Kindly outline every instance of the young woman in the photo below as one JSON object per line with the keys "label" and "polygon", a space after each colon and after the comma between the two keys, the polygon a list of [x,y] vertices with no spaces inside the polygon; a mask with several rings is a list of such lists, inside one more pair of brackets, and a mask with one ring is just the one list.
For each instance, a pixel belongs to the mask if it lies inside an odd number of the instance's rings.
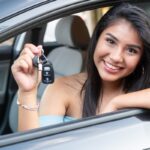
{"label": "young woman", "polygon": [[64,122],[63,121],[86,117],[131,107],[150,108],[150,66],[149,68],[150,60],[150,25],[149,18],[144,11],[137,7],[129,4],[122,4],[112,8],[101,18],[96,27],[91,40],[88,51],[87,70],[86,72],[66,77],[57,78],[54,83],[48,86],[43,95],[39,112],[38,111],[38,107],[36,99],[38,85],[40,81],[40,70],[39,72],[33,67],[32,60],[35,55],[41,55],[41,46],[36,47],[34,44],[26,44],[18,59],[14,63],[12,67],[12,72],[19,88],[18,94],[19,110],[19,131],[30,129],[54,123]]}

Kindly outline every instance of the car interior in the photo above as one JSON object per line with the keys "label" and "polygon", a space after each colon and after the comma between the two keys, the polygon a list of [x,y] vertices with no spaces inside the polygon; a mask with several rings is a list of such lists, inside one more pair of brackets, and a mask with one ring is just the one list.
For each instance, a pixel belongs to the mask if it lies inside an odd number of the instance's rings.
{"label": "car interior", "polygon": [[[87,27],[85,23],[81,17],[74,15],[70,16],[68,16],[59,20],[56,26],[55,32],[56,40],[59,45],[59,46],[53,49],[48,53],[47,58],[48,60],[52,62],[54,70],[55,76],[55,78],[62,76],[66,76],[78,73],[84,70],[85,62],[86,56],[85,58],[87,48],[89,43],[90,37]],[[16,103],[17,99],[17,92],[14,97],[10,108],[9,117],[9,124],[12,131],[15,132],[17,131],[17,126],[18,118],[17,120],[18,112],[18,108]],[[43,92],[47,85],[42,83],[39,85],[38,98],[40,101]]]}

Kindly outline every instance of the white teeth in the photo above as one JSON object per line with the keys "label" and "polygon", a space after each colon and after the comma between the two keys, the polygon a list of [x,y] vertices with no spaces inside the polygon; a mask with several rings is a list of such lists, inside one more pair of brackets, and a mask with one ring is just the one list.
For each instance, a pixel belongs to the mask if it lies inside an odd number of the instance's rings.
{"label": "white teeth", "polygon": [[105,65],[111,69],[116,70],[120,69],[120,67],[114,66],[113,65],[106,62],[105,61]]}

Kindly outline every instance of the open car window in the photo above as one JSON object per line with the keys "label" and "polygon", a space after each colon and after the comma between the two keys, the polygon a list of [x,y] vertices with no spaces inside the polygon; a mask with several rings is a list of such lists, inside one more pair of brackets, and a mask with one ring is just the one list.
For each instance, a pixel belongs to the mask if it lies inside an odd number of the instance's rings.
{"label": "open car window", "polygon": [[[150,129],[149,126],[149,110],[128,109],[97,116],[81,119],[73,120],[70,122],[61,123],[53,125],[48,125],[44,127],[23,132],[18,132],[18,107],[16,103],[18,87],[11,74],[11,66],[21,51],[25,43],[32,42],[37,45],[42,44],[46,57],[52,61],[55,69],[56,78],[75,74],[85,70],[85,60],[86,50],[82,51],[78,49],[67,57],[67,55],[61,48],[60,52],[53,53],[53,49],[59,49],[62,45],[62,43],[57,42],[55,35],[56,26],[59,20],[70,15],[76,15],[81,17],[84,21],[88,30],[90,38],[93,32],[94,27],[101,16],[106,13],[113,4],[111,2],[107,3],[93,2],[89,2],[83,1],[81,9],[77,7],[80,3],[76,2],[68,11],[69,4],[62,14],[54,12],[49,12],[47,17],[43,14],[40,16],[43,23],[35,20],[32,18],[28,18],[34,21],[33,25],[28,23],[25,30],[16,26],[14,26],[20,30],[14,30],[10,34],[8,39],[6,34],[2,38],[7,39],[0,43],[0,54],[1,52],[0,61],[0,70],[1,68],[0,78],[2,85],[0,89],[0,147],[7,149],[16,149],[20,147],[23,149],[28,148],[32,145],[34,150],[40,147],[43,149],[48,145],[53,149],[60,149],[62,144],[63,149],[70,149],[73,145],[73,150],[78,143],[81,147],[78,149],[91,149],[92,147],[86,144],[91,142],[95,150],[98,141],[101,141],[102,147],[104,149],[110,148],[107,144],[108,141],[112,147],[118,144],[116,142],[112,143],[114,137],[118,139],[122,138],[130,143],[127,147],[129,148],[133,144],[133,149],[136,144],[129,142],[133,139],[130,137],[137,138],[134,140],[138,143],[136,148],[149,148]],[[46,86],[45,84],[40,84],[37,97],[40,101]],[[138,3],[137,5],[145,9],[149,14],[150,10],[150,4],[148,0],[146,3]],[[66,61],[70,63],[70,67],[62,67],[66,65]],[[138,136],[143,138],[140,142]],[[56,57],[60,54],[62,57]],[[121,147],[119,143],[118,145],[119,149]],[[129,140],[127,138],[129,133]],[[41,142],[40,146],[37,144]],[[137,131],[137,134],[133,133]]]}

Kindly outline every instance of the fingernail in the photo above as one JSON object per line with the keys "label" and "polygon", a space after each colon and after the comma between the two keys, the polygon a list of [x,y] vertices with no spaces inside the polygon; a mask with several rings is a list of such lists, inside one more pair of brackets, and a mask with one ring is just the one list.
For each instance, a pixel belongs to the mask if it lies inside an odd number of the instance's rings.
{"label": "fingernail", "polygon": [[36,47],[42,49],[42,45],[39,45]]}

